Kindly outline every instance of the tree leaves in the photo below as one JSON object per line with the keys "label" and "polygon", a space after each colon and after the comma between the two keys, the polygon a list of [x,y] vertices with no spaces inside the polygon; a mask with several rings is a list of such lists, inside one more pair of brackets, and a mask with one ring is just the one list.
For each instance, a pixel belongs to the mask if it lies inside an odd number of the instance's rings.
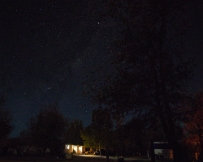
{"label": "tree leaves", "polygon": [[63,115],[58,110],[56,105],[49,105],[40,110],[40,111],[35,117],[30,120],[29,127],[29,131],[31,134],[32,139],[34,144],[45,149],[48,148],[50,148],[53,152],[53,149],[57,149],[61,144],[62,140],[63,139],[67,124],[66,120]]}

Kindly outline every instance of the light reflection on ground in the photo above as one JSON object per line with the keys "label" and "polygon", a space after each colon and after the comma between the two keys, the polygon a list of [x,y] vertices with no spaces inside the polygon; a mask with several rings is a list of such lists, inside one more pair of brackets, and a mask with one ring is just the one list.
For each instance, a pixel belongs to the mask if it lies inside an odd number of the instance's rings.
{"label": "light reflection on ground", "polygon": [[[148,161],[151,159],[149,158],[134,157],[124,157],[125,162],[126,161],[130,161],[141,160],[142,158],[142,161]],[[81,157],[85,157],[100,158],[106,158],[106,156],[97,155],[93,155],[89,154],[87,155],[81,154],[83,155],[73,155],[76,156]],[[119,158],[116,156],[109,156],[109,159],[116,160]]]}

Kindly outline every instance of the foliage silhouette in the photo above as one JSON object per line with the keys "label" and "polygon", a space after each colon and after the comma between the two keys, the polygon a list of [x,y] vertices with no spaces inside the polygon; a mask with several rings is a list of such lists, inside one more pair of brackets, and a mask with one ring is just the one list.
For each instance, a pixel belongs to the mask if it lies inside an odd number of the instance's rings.
{"label": "foliage silhouette", "polygon": [[29,126],[29,131],[31,135],[33,144],[41,148],[43,148],[43,153],[45,153],[46,149],[50,149],[50,153],[53,154],[61,153],[61,150],[65,149],[64,148],[64,143],[61,141],[63,140],[67,124],[67,122],[62,113],[59,112],[58,109],[57,105],[50,105],[46,106],[42,109],[39,112],[35,117],[30,119]]}
{"label": "foliage silhouette", "polygon": [[116,41],[115,45],[112,49],[114,57],[113,64],[116,70],[112,76],[110,75],[103,76],[102,80],[98,80],[97,77],[93,77],[93,83],[89,84],[89,89],[91,92],[93,102],[97,103],[103,107],[107,107],[114,117],[120,115],[120,117],[128,113],[145,120],[150,124],[155,124],[151,122],[157,118],[157,124],[160,123],[169,143],[173,149],[175,162],[180,160],[178,147],[177,136],[175,129],[175,123],[178,118],[178,113],[176,109],[185,99],[187,95],[186,90],[188,81],[191,79],[193,63],[192,59],[187,59],[183,55],[184,49],[181,43],[181,34],[178,33],[184,29],[182,24],[178,22],[176,27],[174,27],[174,22],[176,22],[175,16],[184,5],[185,1],[164,1],[160,0],[152,1],[121,1],[108,1],[106,7],[106,13],[123,26],[118,29],[122,29],[123,38]]}

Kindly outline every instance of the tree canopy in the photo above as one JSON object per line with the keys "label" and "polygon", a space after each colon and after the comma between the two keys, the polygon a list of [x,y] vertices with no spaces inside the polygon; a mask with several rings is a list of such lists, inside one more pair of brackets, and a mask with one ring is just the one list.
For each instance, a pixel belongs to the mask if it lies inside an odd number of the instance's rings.
{"label": "tree canopy", "polygon": [[81,121],[77,119],[76,120],[70,121],[68,122],[68,126],[67,126],[65,135],[64,140],[65,143],[77,145],[83,145],[83,141],[81,135],[81,131],[83,130],[83,126],[82,121]]}
{"label": "tree canopy", "polygon": [[2,67],[1,66],[0,77],[0,88],[2,88],[0,95],[0,141],[8,137],[10,134],[13,128],[12,121],[12,117],[9,111],[5,106],[6,99],[8,90],[10,88],[9,85],[9,78],[7,73],[9,72]]}
{"label": "tree canopy", "polygon": [[200,93],[197,93],[193,96],[191,106],[187,109],[189,109],[188,113],[186,114],[184,130],[185,134],[186,142],[193,150],[191,151],[199,151],[201,154],[203,150],[203,92],[198,92]]}
{"label": "tree canopy", "polygon": [[173,149],[175,162],[177,161],[179,151],[177,145],[177,135],[175,129],[175,121],[177,118],[177,106],[183,101],[187,94],[186,91],[187,84],[192,75],[192,61],[184,56],[184,49],[181,43],[182,39],[179,33],[183,28],[179,22],[174,28],[174,23],[176,22],[175,15],[184,5],[184,1],[164,1],[160,0],[156,1],[151,1],[147,0],[143,1],[124,1],[107,1],[107,14],[118,21],[122,25],[123,33],[122,38],[117,40],[112,51],[114,56],[113,64],[116,70],[112,76],[102,77],[105,79],[93,81],[99,83],[91,84],[90,88],[93,93],[93,101],[109,109],[115,115],[120,114],[131,113],[136,117],[140,117],[151,124],[155,120],[160,123],[169,143]]}
{"label": "tree canopy", "polygon": [[49,148],[52,153],[57,153],[63,149],[64,143],[62,143],[65,133],[67,122],[62,113],[59,112],[58,109],[57,105],[49,105],[47,106],[46,106],[42,109],[39,112],[36,116],[30,119],[29,127],[29,131],[33,140],[33,143],[39,147],[43,148],[45,152],[45,149]]}
{"label": "tree canopy", "polygon": [[107,109],[98,108],[98,109],[93,110],[92,115],[92,120],[91,124],[84,129],[81,133],[82,139],[83,137],[84,143],[87,146],[95,147],[93,148],[99,149],[103,148],[104,149],[108,146],[109,146],[112,140],[112,137],[113,123],[110,111]]}
{"label": "tree canopy", "polygon": [[8,137],[10,134],[13,128],[12,123],[11,124],[12,120],[11,116],[9,112],[9,111],[4,108],[5,107],[0,106],[0,141],[5,139],[8,138]]}

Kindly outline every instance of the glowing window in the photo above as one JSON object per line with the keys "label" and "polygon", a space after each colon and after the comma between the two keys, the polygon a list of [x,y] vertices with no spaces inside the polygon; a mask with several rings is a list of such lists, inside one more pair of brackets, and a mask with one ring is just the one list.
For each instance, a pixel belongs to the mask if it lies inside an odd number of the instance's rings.
{"label": "glowing window", "polygon": [[76,154],[77,152],[77,146],[74,146],[74,150]]}
{"label": "glowing window", "polygon": [[80,152],[82,152],[82,146],[79,147]]}
{"label": "glowing window", "polygon": [[66,149],[69,149],[70,147],[70,145],[66,145]]}

